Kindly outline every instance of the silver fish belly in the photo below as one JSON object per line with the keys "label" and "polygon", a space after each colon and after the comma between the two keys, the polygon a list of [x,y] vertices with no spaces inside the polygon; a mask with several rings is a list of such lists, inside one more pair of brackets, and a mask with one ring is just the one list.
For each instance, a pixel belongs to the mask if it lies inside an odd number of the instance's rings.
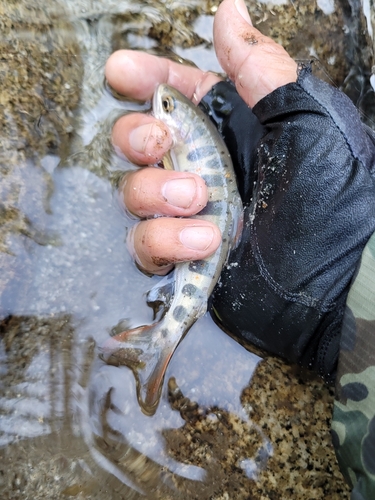
{"label": "silver fish belly", "polygon": [[[109,364],[125,365],[132,369],[136,380],[138,401],[144,413],[151,415],[155,413],[159,402],[166,369],[176,347],[193,324],[206,312],[208,299],[219,278],[221,271],[241,227],[242,217],[242,204],[237,188],[235,176],[229,153],[222,139],[208,117],[177,90],[163,83],[156,89],[153,99],[153,115],[167,124],[173,137],[173,146],[165,162],[165,167],[184,172],[193,172],[204,178],[208,189],[208,202],[205,208],[193,218],[214,222],[219,228],[222,235],[222,242],[216,252],[207,259],[176,264],[173,274],[168,280],[173,289],[165,306],[166,311],[159,322],[123,332],[110,339],[103,348],[102,356]],[[159,290],[156,295],[164,295]]]}

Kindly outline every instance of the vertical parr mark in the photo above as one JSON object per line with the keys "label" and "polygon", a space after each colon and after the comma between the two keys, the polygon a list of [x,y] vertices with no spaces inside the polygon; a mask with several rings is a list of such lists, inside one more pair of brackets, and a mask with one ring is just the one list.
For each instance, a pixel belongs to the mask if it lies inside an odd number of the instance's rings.
{"label": "vertical parr mark", "polygon": [[209,187],[216,187],[223,186],[223,179],[222,175],[216,174],[202,174],[201,176]]}
{"label": "vertical parr mark", "polygon": [[191,297],[195,295],[197,291],[197,287],[194,285],[190,283],[185,285],[184,285],[182,289],[182,293],[186,296]]}
{"label": "vertical parr mark", "polygon": [[185,318],[187,314],[187,311],[185,307],[181,305],[180,305],[176,307],[175,308],[172,312],[173,317],[176,321],[181,323]]}
{"label": "vertical parr mark", "polygon": [[197,260],[195,261],[191,261],[188,268],[190,272],[205,276],[210,276],[212,270],[210,266],[208,261],[202,260]]}
{"label": "vertical parr mark", "polygon": [[186,144],[189,144],[199,139],[203,136],[205,135],[205,129],[202,125],[198,125],[198,126],[194,128],[186,138],[185,141]]}
{"label": "vertical parr mark", "polygon": [[208,159],[205,166],[209,169],[216,169],[220,168],[220,162],[219,162],[217,157],[216,156],[212,158]]}
{"label": "vertical parr mark", "polygon": [[205,216],[209,215],[218,217],[218,216],[222,215],[224,207],[222,202],[218,201],[209,201],[206,205],[199,213],[200,216],[205,215]]}
{"label": "vertical parr mark", "polygon": [[188,161],[194,162],[197,161],[204,159],[215,154],[217,149],[213,146],[202,146],[190,151],[187,156]]}

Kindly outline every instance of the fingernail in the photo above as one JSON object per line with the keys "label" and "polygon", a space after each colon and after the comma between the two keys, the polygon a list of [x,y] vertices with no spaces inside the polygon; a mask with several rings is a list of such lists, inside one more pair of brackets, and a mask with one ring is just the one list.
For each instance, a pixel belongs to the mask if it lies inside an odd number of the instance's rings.
{"label": "fingernail", "polygon": [[[158,123],[151,123],[142,125],[131,132],[129,136],[129,145],[137,152],[155,158],[160,158],[163,154],[172,144],[171,139],[165,128],[164,130]],[[159,153],[162,149],[162,154]]]}
{"label": "fingernail", "polygon": [[191,205],[195,197],[197,188],[195,180],[192,178],[187,178],[183,179],[176,179],[170,180],[164,184],[162,190],[162,194],[166,201],[170,204],[176,207],[183,208],[189,208]]}
{"label": "fingernail", "polygon": [[241,16],[245,21],[251,25],[252,25],[248,10],[243,0],[235,0],[235,6],[237,10]]}
{"label": "fingernail", "polygon": [[183,245],[188,248],[194,250],[204,251],[210,246],[212,242],[214,237],[214,233],[212,227],[202,226],[193,226],[191,227],[187,227],[182,230],[180,234],[180,240]]}

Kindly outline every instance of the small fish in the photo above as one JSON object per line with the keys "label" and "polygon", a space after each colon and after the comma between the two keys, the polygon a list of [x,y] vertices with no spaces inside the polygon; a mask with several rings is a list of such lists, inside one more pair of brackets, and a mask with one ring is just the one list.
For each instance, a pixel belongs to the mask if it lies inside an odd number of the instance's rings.
{"label": "small fish", "polygon": [[207,310],[208,299],[218,280],[229,253],[242,228],[242,203],[237,189],[236,180],[230,156],[225,144],[209,118],[197,107],[177,90],[163,83],[157,87],[153,97],[153,115],[164,122],[170,129],[173,139],[173,146],[167,157],[163,159],[164,167],[185,172],[193,172],[204,178],[208,188],[208,202],[206,207],[194,218],[214,222],[219,228],[222,235],[222,243],[215,253],[207,259],[176,264],[174,271],[160,282],[158,286],[148,293],[148,302],[163,304],[164,314],[158,322],[123,332],[108,340],[102,350],[102,357],[108,364],[125,365],[132,369],[136,380],[138,401],[143,412],[148,415],[153,415],[159,403],[165,372],[176,347],[191,327]]}

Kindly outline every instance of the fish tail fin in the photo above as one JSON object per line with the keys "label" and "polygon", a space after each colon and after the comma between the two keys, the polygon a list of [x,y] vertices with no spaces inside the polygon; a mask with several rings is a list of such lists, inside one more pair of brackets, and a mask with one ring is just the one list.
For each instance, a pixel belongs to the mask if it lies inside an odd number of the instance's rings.
{"label": "fish tail fin", "polygon": [[155,413],[159,403],[163,384],[164,376],[170,359],[178,343],[171,341],[166,329],[162,327],[163,320],[161,322],[138,327],[121,333],[109,339],[104,344],[101,349],[101,358],[109,364],[117,366],[126,366],[133,370],[136,381],[137,396],[140,407],[145,414],[150,416]]}

